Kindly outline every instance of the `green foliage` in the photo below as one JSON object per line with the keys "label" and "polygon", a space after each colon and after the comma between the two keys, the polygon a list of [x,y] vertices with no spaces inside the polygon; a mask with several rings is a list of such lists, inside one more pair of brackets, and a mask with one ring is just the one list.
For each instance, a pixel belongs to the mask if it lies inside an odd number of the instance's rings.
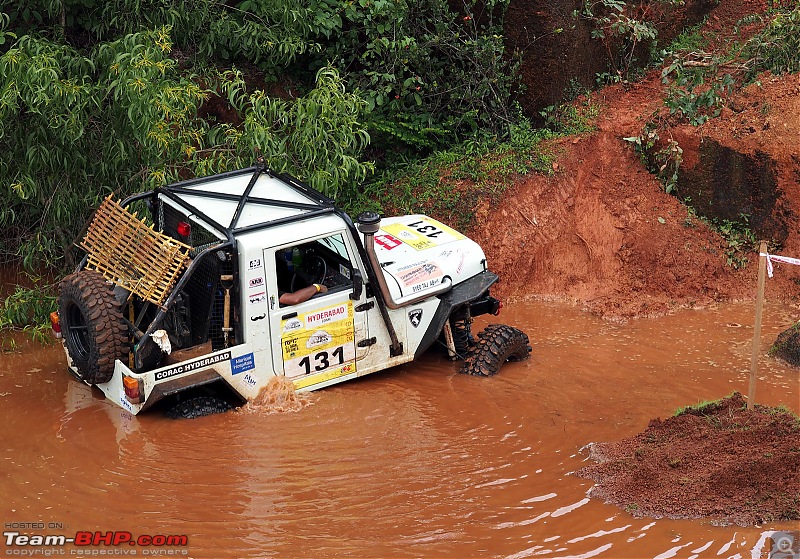
{"label": "green foliage", "polygon": [[16,34],[7,30],[9,26],[10,21],[10,17],[7,13],[0,12],[0,48],[2,48],[8,41],[16,39]]}
{"label": "green foliage", "polygon": [[591,36],[601,41],[605,47],[611,67],[604,80],[609,81],[618,81],[628,79],[635,66],[637,53],[642,45],[653,47],[659,35],[656,26],[662,10],[684,4],[682,0],[659,0],[652,2],[641,0],[637,2],[627,2],[623,0],[584,0],[581,8],[574,11],[572,16],[589,22],[592,26]]}
{"label": "green foliage", "polygon": [[[258,91],[248,95],[241,76],[232,71],[213,84],[213,90],[201,88],[197,77],[180,73],[177,62],[169,57],[171,44],[167,27],[100,44],[87,56],[45,39],[24,36],[0,58],[0,176],[5,180],[0,191],[0,224],[9,232],[2,249],[5,259],[13,259],[20,253],[27,269],[57,265],[100,200],[112,191],[121,196],[183,178],[249,165],[260,152],[278,169],[290,171],[330,195],[365,178],[371,166],[358,161],[358,155],[369,139],[359,120],[362,102],[356,95],[346,93],[340,76],[330,68],[320,71],[317,87],[293,103],[273,99]],[[244,124],[238,127],[227,123],[211,124],[196,117],[199,106],[210,94],[228,97],[241,114]]]}
{"label": "green foliage", "polygon": [[[170,29],[182,63],[197,64],[201,58],[212,66],[234,62],[257,66],[272,81],[289,72],[313,88],[314,71],[330,65],[339,70],[349,91],[358,91],[366,103],[369,127],[379,139],[385,137],[419,148],[440,148],[484,129],[490,135],[503,135],[511,121],[509,98],[516,81],[517,61],[503,50],[502,19],[509,0],[467,0],[458,8],[445,0],[298,0],[245,0],[225,3],[214,0],[36,0],[21,7],[14,2],[12,19],[22,31],[58,28],[67,33],[72,44],[109,39],[166,27]],[[70,22],[85,32],[77,35]],[[312,74],[299,68],[312,68]]]}
{"label": "green foliage", "polygon": [[363,186],[362,191],[344,200],[344,206],[353,214],[368,209],[384,214],[425,213],[454,225],[457,229],[467,230],[473,225],[476,211],[482,207],[488,208],[497,203],[518,176],[534,172],[550,174],[555,156],[547,140],[555,136],[549,131],[533,129],[526,119],[521,119],[518,125],[512,126],[508,141],[501,142],[491,139],[464,142],[455,148],[435,152],[425,159],[409,161],[400,161]]}
{"label": "green foliage", "polygon": [[190,79],[177,75],[174,62],[167,57],[169,47],[167,29],[133,35],[100,46],[87,57],[69,47],[26,34],[0,58],[0,175],[4,182],[0,191],[0,225],[14,232],[3,247],[7,258],[19,253],[27,269],[56,264],[100,199],[112,191],[126,192],[154,182],[166,160],[173,159],[197,136],[191,121],[205,93]]}
{"label": "green foliage", "polygon": [[50,324],[49,314],[56,309],[56,297],[42,294],[50,291],[51,286],[45,284],[41,278],[32,278],[33,287],[16,286],[14,292],[5,298],[0,306],[0,329],[10,326],[12,327],[21,328],[29,324]]}
{"label": "green foliage", "polygon": [[[368,127],[382,137],[420,148],[441,147],[485,128],[490,135],[503,134],[510,122],[509,99],[516,80],[517,61],[505,55],[501,19],[509,0],[466,0],[458,10],[445,0],[299,0],[247,0],[223,3],[216,0],[116,0],[71,0],[87,2],[93,5],[95,15],[89,25],[89,35],[106,38],[169,26],[182,58],[211,60],[213,64],[241,62],[256,65],[273,82],[288,72],[312,82],[316,70],[329,65],[339,70],[349,91],[360,91],[369,115]],[[59,1],[39,0],[38,10],[48,18],[61,9]],[[68,15],[77,9],[70,1],[63,6]]]}
{"label": "green foliage", "polygon": [[[504,51],[501,21],[509,0],[466,0],[459,5],[442,0],[240,0],[232,3],[213,0],[0,0],[0,224],[5,232],[0,241],[0,262],[21,262],[29,270],[73,267],[77,255],[69,250],[102,198],[113,192],[118,198],[170,182],[250,165],[259,154],[276,170],[288,171],[330,196],[358,199],[357,184],[368,179],[374,168],[363,156],[370,141],[380,140],[372,153],[420,153],[478,137],[477,143],[500,139],[520,150],[520,138],[530,138],[529,126],[519,126],[509,100],[517,79],[515,58]],[[489,175],[497,176],[526,166],[502,155],[487,163]],[[246,79],[236,67],[248,69]]]}
{"label": "green foliage", "polygon": [[560,105],[552,105],[544,108],[540,113],[544,120],[545,127],[559,135],[568,135],[588,133],[595,130],[594,120],[599,113],[599,109],[592,101],[591,94],[587,94],[584,100],[579,103],[564,103]]}
{"label": "green foliage", "polygon": [[[51,328],[49,314],[56,309],[56,298],[50,294],[52,287],[41,278],[35,277],[29,277],[29,281],[34,287],[15,286],[14,292],[3,299],[0,303],[0,330],[20,329],[36,341],[45,343],[51,340],[50,332]],[[10,338],[1,343],[2,349],[7,349],[10,342],[10,349],[14,349],[14,340]]]}
{"label": "green foliage", "polygon": [[775,74],[800,72],[800,5],[795,4],[792,8],[788,7],[781,9],[770,10],[766,15],[757,15],[762,21],[767,18],[767,24],[763,31],[755,35],[746,43],[742,52],[743,57],[750,60],[748,76],[751,80],[758,71],[768,70]]}
{"label": "green foliage", "polygon": [[679,171],[683,161],[683,151],[676,140],[670,138],[665,141],[661,141],[654,121],[650,121],[645,126],[641,134],[637,136],[622,138],[627,142],[631,143],[649,171],[657,176],[662,184],[665,192],[671,194],[677,191],[678,185]]}
{"label": "green foliage", "polygon": [[[286,171],[305,180],[313,187],[335,198],[344,186],[352,186],[366,179],[374,167],[369,163],[361,163],[356,157],[369,143],[369,135],[359,122],[364,102],[355,94],[347,93],[338,72],[328,66],[318,72],[316,88],[303,97],[291,103],[268,96],[259,90],[249,95],[246,102],[249,106],[242,133],[239,139],[240,152],[248,153],[263,152],[270,167],[278,171]],[[234,100],[234,104],[243,104],[242,100]]]}
{"label": "green foliage", "polygon": [[8,18],[10,27],[16,34],[23,35],[35,30],[39,33],[49,35],[51,39],[57,35],[63,35],[66,26],[83,28],[87,25],[88,15],[100,5],[100,0],[0,0],[0,10]]}
{"label": "green foliage", "polygon": [[465,0],[462,11],[454,12],[447,0],[426,0],[419,2],[404,0],[358,0],[343,3],[343,26],[340,37],[325,50],[326,57],[342,69],[348,69],[347,78],[350,88],[360,90],[367,104],[371,128],[403,143],[418,147],[440,147],[470,136],[478,130],[485,130],[491,135],[503,134],[511,120],[509,100],[516,78],[517,62],[506,57],[503,45],[501,22],[497,17],[506,8],[507,0],[492,0],[480,3],[475,0]]}
{"label": "green foliage", "polygon": [[656,174],[661,180],[667,193],[672,193],[677,190],[679,170],[683,162],[683,150],[675,139],[670,138],[667,142],[666,146],[663,147],[654,154],[654,159],[657,166]]}
{"label": "green foliage", "polygon": [[323,13],[317,13],[317,7],[327,5],[327,2],[285,2],[273,0],[252,0],[235,3],[226,3],[213,0],[112,0],[101,3],[100,15],[94,21],[92,31],[102,37],[129,34],[166,26],[173,29],[176,46],[187,53],[223,61],[246,60],[274,76],[299,56],[311,52],[319,52],[322,47],[310,37],[317,29],[312,22],[319,22]]}
{"label": "green foliage", "polygon": [[683,201],[687,208],[687,217],[683,225],[693,228],[695,218],[710,228],[716,230],[723,238],[726,244],[725,253],[727,264],[735,269],[740,269],[746,267],[748,263],[748,255],[758,248],[755,234],[749,227],[749,216],[745,214],[740,214],[738,220],[718,219],[710,220],[697,214],[696,210],[691,205],[691,200],[687,197]]}
{"label": "green foliage", "polygon": [[706,23],[707,16],[701,22],[694,26],[683,30],[670,44],[666,49],[653,53],[654,62],[659,63],[663,63],[668,57],[678,53],[687,53],[703,51],[708,42],[701,30]]}
{"label": "green foliage", "polygon": [[713,62],[700,66],[688,66],[683,58],[677,57],[661,71],[662,81],[669,84],[669,90],[665,99],[665,103],[671,114],[684,118],[692,125],[699,126],[710,118],[718,116],[725,103],[726,96],[730,94],[734,85],[734,80],[730,74],[719,75]]}
{"label": "green foliage", "polygon": [[729,95],[739,83],[751,83],[761,71],[768,70],[775,74],[797,72],[800,68],[800,7],[794,5],[790,7],[778,6],[770,9],[764,14],[754,14],[741,20],[738,25],[751,24],[765,24],[763,29],[756,33],[741,46],[725,56],[715,56],[698,50],[704,39],[695,33],[674,43],[670,49],[661,52],[661,59],[670,61],[662,70],[662,81],[670,86],[665,101],[671,115],[685,119],[691,124],[697,126],[719,115]]}
{"label": "green foliage", "polygon": [[739,220],[714,220],[712,224],[727,243],[725,251],[727,264],[735,269],[745,268],[748,264],[748,260],[747,256],[757,248],[757,242],[755,234],[750,228],[749,223],[749,217],[745,214],[740,214]]}
{"label": "green foliage", "polygon": [[708,411],[712,411],[714,410],[724,403],[724,401],[733,398],[739,394],[735,391],[722,398],[715,400],[704,400],[697,403],[698,404],[684,406],[677,409],[672,416],[676,417],[682,415],[688,414],[703,415],[703,412]]}

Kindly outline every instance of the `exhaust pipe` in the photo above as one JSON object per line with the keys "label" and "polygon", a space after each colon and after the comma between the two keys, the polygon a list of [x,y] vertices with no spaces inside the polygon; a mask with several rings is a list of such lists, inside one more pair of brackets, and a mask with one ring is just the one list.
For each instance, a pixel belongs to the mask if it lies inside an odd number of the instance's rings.
{"label": "exhaust pipe", "polygon": [[387,306],[391,309],[397,309],[445,292],[452,288],[452,280],[448,277],[443,278],[438,288],[419,295],[408,295],[395,300],[392,296],[386,282],[385,276],[376,254],[374,244],[374,236],[380,228],[381,216],[375,212],[368,211],[360,214],[357,218],[358,229],[364,236],[364,247],[375,274],[379,289]]}

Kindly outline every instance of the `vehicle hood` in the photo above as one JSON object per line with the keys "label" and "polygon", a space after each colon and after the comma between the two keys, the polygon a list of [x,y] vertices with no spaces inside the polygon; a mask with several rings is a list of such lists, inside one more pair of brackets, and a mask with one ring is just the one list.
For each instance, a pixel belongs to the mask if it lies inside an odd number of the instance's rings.
{"label": "vehicle hood", "polygon": [[423,294],[436,289],[445,277],[449,277],[455,286],[486,269],[485,254],[479,245],[459,232],[430,217],[423,215],[410,215],[383,219],[374,240],[376,254],[393,297],[402,297],[412,294]]}

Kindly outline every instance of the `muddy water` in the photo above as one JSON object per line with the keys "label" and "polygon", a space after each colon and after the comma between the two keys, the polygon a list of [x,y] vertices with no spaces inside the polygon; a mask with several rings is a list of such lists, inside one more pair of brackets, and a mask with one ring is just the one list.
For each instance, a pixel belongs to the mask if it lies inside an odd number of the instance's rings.
{"label": "muddy water", "polygon": [[[620,509],[584,497],[591,482],[568,474],[583,465],[582,447],[592,441],[615,440],[642,431],[652,417],[665,417],[680,406],[747,390],[753,306],[729,305],[621,325],[600,320],[567,306],[533,303],[506,307],[501,318],[528,331],[535,349],[531,361],[507,365],[499,376],[488,379],[457,375],[452,364],[431,354],[421,362],[312,394],[310,404],[295,412],[275,415],[258,408],[191,421],[173,421],[152,413],[130,418],[67,376],[60,348],[23,347],[23,354],[0,356],[0,421],[3,443],[0,458],[0,520],[9,531],[9,523],[44,522],[45,529],[21,530],[36,534],[73,534],[78,531],[130,531],[136,534],[188,535],[188,546],[174,549],[123,546],[109,549],[123,554],[171,551],[193,557],[589,557],[765,557],[764,533],[796,526],[720,527],[704,521],[637,518]],[[799,375],[764,355],[761,359],[757,402],[798,407]],[[766,306],[763,349],[798,313],[784,307]],[[0,553],[9,557],[22,549],[1,542]]]}

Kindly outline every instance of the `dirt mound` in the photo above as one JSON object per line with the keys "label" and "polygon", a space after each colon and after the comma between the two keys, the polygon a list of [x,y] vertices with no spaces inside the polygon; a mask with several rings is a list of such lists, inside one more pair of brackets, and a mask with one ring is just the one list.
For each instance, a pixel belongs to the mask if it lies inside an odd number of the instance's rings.
{"label": "dirt mound", "polygon": [[796,323],[791,327],[779,334],[770,351],[770,354],[796,367],[800,367],[800,323]]}
{"label": "dirt mound", "polygon": [[[594,313],[611,318],[658,315],[680,307],[699,307],[715,301],[753,299],[755,292],[757,254],[750,253],[748,266],[736,270],[731,264],[728,243],[672,195],[666,194],[658,180],[645,169],[638,154],[624,138],[640,135],[645,122],[655,111],[665,111],[664,98],[666,91],[657,68],[635,84],[618,84],[593,93],[590,102],[599,108],[595,132],[560,140],[554,147],[559,155],[552,176],[530,175],[521,177],[500,205],[478,212],[480,222],[469,233],[485,248],[491,267],[503,279],[496,292],[501,296],[575,300]],[[729,211],[734,219],[742,213],[750,215],[754,233],[769,239],[780,253],[800,257],[800,233],[795,225],[800,211],[800,183],[798,177],[800,114],[800,75],[773,76],[765,73],[757,82],[733,97],[721,115],[700,126],[680,125],[671,129],[683,150],[683,172],[678,196],[689,196],[701,208],[717,215]],[[730,31],[741,18],[767,9],[762,0],[734,0],[717,5],[703,28],[721,48],[729,41],[742,39]],[[767,297],[773,300],[796,299],[800,293],[800,267],[785,266],[768,282]],[[738,176],[736,201],[711,192],[709,183],[718,183],[723,190]]]}
{"label": "dirt mound", "polygon": [[645,118],[664,103],[659,98],[661,86],[657,71],[639,84],[607,88],[593,95],[593,102],[601,105],[595,133],[563,140],[555,147],[560,153],[553,176],[533,175],[522,178],[503,202],[472,233],[489,255],[491,266],[503,278],[498,290],[501,296],[529,296],[582,301],[589,310],[603,316],[626,318],[637,316],[662,314],[680,305],[695,306],[715,301],[752,297],[754,289],[750,276],[727,265],[724,240],[697,218],[693,217],[678,199],[665,193],[658,180],[644,168],[638,155],[623,138],[640,134]]}
{"label": "dirt mound", "polygon": [[712,404],[698,406],[666,420],[654,419],[643,433],[618,442],[590,445],[590,457],[600,462],[577,471],[576,475],[594,480],[597,484],[590,491],[590,496],[618,505],[636,516],[680,518],[711,518],[718,522],[751,525],[772,521],[800,520],[800,419],[788,412],[759,406],[747,411],[744,399],[739,393]]}

